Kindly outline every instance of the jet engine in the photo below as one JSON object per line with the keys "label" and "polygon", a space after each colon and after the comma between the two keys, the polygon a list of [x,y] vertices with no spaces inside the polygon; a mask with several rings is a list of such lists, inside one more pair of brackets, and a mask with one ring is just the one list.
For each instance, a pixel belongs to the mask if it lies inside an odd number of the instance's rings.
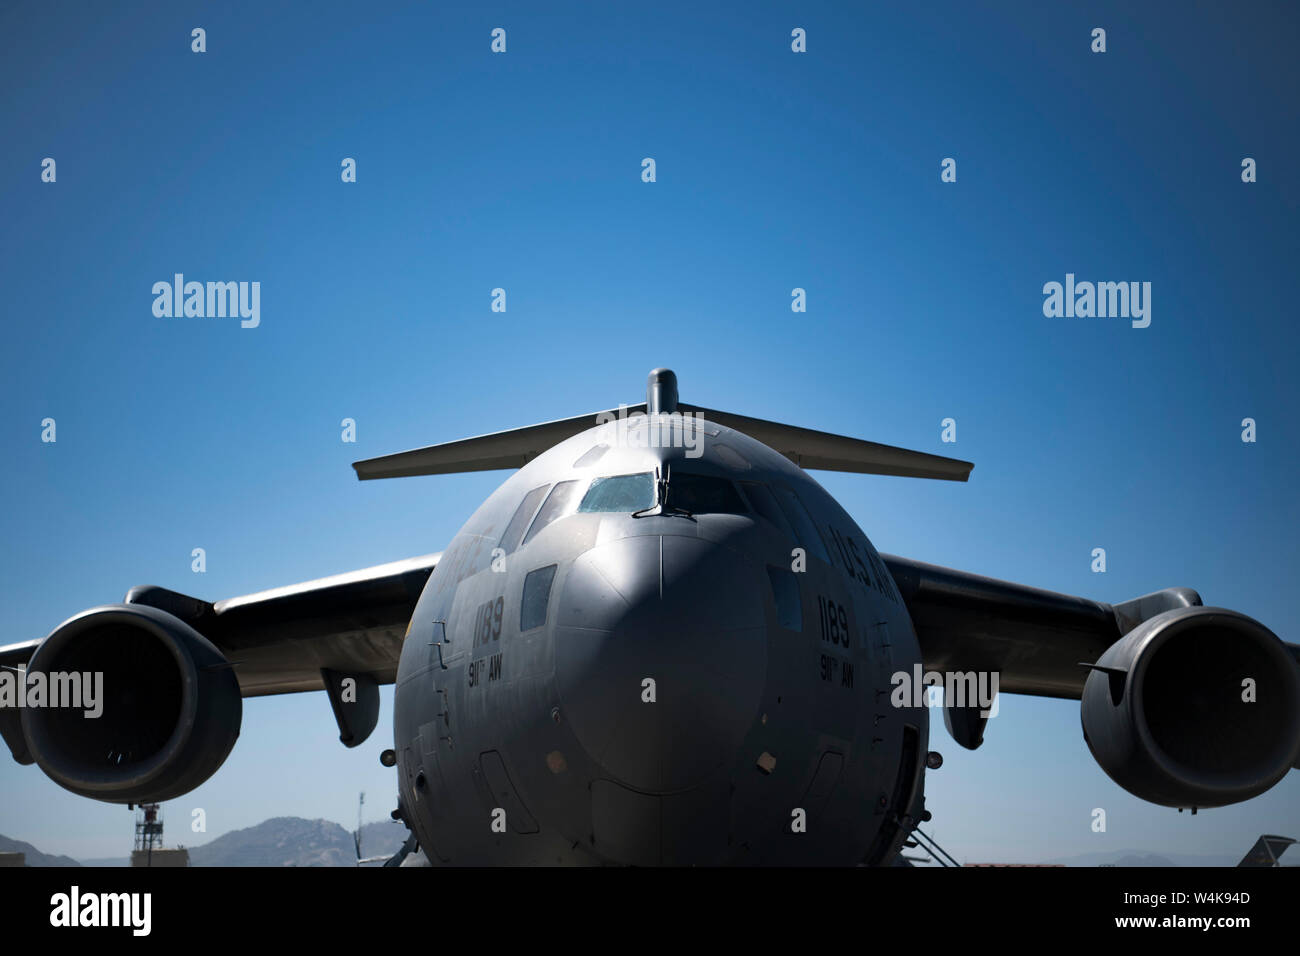
{"label": "jet engine", "polygon": [[27,667],[29,689],[35,673],[43,673],[47,687],[79,679],[84,703],[98,685],[97,717],[89,707],[25,706],[22,712],[22,730],[30,756],[53,781],[76,794],[114,803],[157,802],[187,793],[206,781],[224,762],[240,733],[242,696],[230,662],[205,638],[172,614],[144,605],[110,605],[86,610],[60,625],[37,649]]}
{"label": "jet engine", "polygon": [[1300,678],[1296,661],[1273,631],[1237,611],[1197,606],[1165,611],[1143,622],[1108,649],[1093,666],[1082,693],[1081,716],[1085,739],[1099,765],[1123,788],[1142,799],[1165,806],[1216,807],[1247,800],[1273,787],[1300,756]]}

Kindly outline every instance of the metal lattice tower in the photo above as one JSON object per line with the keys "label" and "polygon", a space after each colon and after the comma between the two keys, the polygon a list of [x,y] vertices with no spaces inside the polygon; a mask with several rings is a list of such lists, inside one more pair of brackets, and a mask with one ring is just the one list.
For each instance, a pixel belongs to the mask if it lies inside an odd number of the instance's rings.
{"label": "metal lattice tower", "polygon": [[138,851],[144,851],[150,855],[155,847],[161,848],[163,844],[163,824],[158,803],[147,803],[138,806],[135,824],[135,834],[134,849]]}

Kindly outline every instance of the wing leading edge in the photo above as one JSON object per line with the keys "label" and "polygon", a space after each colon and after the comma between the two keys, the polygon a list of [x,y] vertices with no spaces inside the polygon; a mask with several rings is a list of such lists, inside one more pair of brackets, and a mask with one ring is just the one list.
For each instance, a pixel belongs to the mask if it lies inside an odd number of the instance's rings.
{"label": "wing leading edge", "polygon": [[1005,692],[1080,700],[1089,669],[1081,664],[1093,664],[1105,650],[1140,623],[1166,610],[1203,604],[1198,593],[1188,588],[1170,588],[1114,605],[999,580],[890,555],[880,555],[897,583],[914,624],[926,669],[940,672],[998,671],[999,689]]}
{"label": "wing leading edge", "polygon": [[[154,607],[171,614],[193,627],[232,661],[243,697],[326,689],[324,671],[366,676],[378,684],[393,683],[406,628],[425,583],[441,555],[431,554],[211,603],[156,586],[132,587],[124,603]],[[25,664],[42,641],[35,640],[0,648],[0,665],[13,667]]]}

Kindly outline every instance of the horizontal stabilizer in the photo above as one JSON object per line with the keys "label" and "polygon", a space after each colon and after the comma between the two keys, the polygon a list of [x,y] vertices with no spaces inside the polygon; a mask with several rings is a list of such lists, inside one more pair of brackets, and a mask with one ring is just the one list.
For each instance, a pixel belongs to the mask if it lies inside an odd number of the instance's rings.
{"label": "horizontal stabilizer", "polygon": [[681,411],[701,414],[706,420],[739,431],[779,452],[801,467],[807,469],[960,481],[966,481],[973,467],[972,463],[869,441],[683,404],[678,406]]}
{"label": "horizontal stabilizer", "polygon": [[[615,409],[439,444],[355,462],[353,466],[360,480],[510,469],[521,467],[546,450],[575,435],[619,416],[621,410]],[[622,414],[644,413],[646,405],[640,405],[622,408]]]}
{"label": "horizontal stabilizer", "polygon": [[[699,415],[715,424],[734,429],[774,449],[799,466],[808,469],[962,481],[966,481],[973,466],[968,462],[873,442],[684,404],[676,405],[677,412]],[[353,466],[360,480],[520,468],[549,448],[600,423],[646,412],[646,403],[617,409],[498,432],[355,462]]]}

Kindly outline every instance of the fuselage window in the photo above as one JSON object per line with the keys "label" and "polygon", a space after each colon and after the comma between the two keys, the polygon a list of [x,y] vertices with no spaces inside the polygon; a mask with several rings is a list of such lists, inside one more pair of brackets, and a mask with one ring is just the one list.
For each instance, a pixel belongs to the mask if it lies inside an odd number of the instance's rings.
{"label": "fuselage window", "polygon": [[506,529],[500,545],[505,553],[511,553],[518,547],[523,534],[536,511],[549,486],[543,485],[528,492],[519,506]]}
{"label": "fuselage window", "polygon": [[579,482],[574,480],[557,483],[542,506],[523,541],[525,545],[544,528],[558,518],[568,513],[570,504],[578,489]]}
{"label": "fuselage window", "polygon": [[520,632],[526,631],[546,624],[551,587],[558,565],[550,565],[527,573],[524,583],[521,607]]}
{"label": "fuselage window", "polygon": [[748,510],[731,481],[721,478],[674,470],[670,474],[668,485],[667,505],[694,514],[714,513],[745,514]]}
{"label": "fuselage window", "polygon": [[802,616],[799,586],[795,573],[789,570],[769,565],[767,570],[777,610],[779,623],[785,630],[802,631]]}
{"label": "fuselage window", "polygon": [[581,513],[601,512],[634,512],[654,507],[656,500],[654,479],[651,473],[635,474],[595,478],[577,509]]}

